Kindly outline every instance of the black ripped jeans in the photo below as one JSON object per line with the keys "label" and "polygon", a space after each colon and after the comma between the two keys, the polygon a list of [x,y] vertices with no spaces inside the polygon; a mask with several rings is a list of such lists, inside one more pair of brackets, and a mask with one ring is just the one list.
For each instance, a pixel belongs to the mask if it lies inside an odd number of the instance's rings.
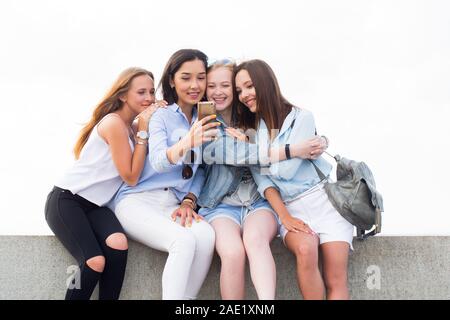
{"label": "black ripped jeans", "polygon": [[[56,236],[79,263],[79,269],[75,275],[74,281],[67,290],[65,300],[89,300],[96,286],[99,282],[99,300],[105,300],[118,299],[121,291],[127,260],[128,250],[117,250],[106,245],[106,239],[112,234],[125,232],[114,214],[109,208],[100,207],[80,196],[55,186],[48,196],[45,208],[45,217],[49,226]],[[85,261],[97,256],[103,256],[105,260],[105,266],[103,272],[96,272],[87,265]]]}

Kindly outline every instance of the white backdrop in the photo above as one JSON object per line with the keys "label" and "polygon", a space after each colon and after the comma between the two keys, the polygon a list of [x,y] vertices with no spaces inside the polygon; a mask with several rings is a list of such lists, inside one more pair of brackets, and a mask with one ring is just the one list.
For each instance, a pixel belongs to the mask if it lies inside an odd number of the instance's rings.
{"label": "white backdrop", "polygon": [[169,55],[181,48],[199,48],[213,59],[231,57],[239,60],[257,58],[267,61],[276,72],[284,95],[292,102],[313,111],[319,131],[331,139],[330,151],[358,160],[363,160],[371,167],[385,202],[383,235],[450,235],[449,187],[450,81],[450,1],[332,1],[173,1],[95,1],[1,0],[0,5],[0,41],[1,142],[0,173],[0,234],[52,234],[45,222],[43,210],[46,196],[55,181],[72,162],[72,148],[82,123],[88,119],[93,108],[122,69],[131,66],[140,66],[152,70],[158,80]]}

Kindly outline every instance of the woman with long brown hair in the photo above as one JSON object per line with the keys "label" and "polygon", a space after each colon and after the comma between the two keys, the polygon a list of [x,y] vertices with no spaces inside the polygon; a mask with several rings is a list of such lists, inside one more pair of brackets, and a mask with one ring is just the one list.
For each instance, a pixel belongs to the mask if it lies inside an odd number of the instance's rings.
{"label": "woman with long brown hair", "polygon": [[121,291],[127,259],[128,242],[122,227],[112,211],[106,205],[124,182],[129,185],[136,185],[143,168],[147,154],[148,124],[154,111],[160,106],[166,106],[165,101],[155,102],[154,78],[152,72],[139,68],[129,68],[121,73],[109,91],[96,107],[89,122],[83,127],[74,148],[76,162],[57,183],[48,196],[45,208],[45,215],[48,225],[62,243],[78,262],[79,266],[78,274],[74,278],[76,282],[70,284],[65,296],[66,300],[85,300],[90,298],[95,286],[99,281],[99,299],[118,299]]}
{"label": "woman with long brown hair", "polygon": [[[292,158],[290,144],[307,140],[315,135],[315,122],[311,112],[293,105],[282,96],[274,73],[268,64],[260,60],[250,60],[240,64],[235,70],[235,90],[240,102],[240,127],[257,129],[256,143],[273,147],[285,146],[287,160],[272,164],[264,175],[254,170],[252,174],[258,185],[258,190],[269,202],[281,221],[280,232],[287,247],[295,254],[297,261],[297,274],[300,289],[305,299],[323,299],[325,295],[329,299],[348,299],[347,272],[349,249],[352,248],[353,226],[348,222],[334,209],[324,189],[325,180],[321,180],[315,170],[313,162],[327,177],[333,167],[321,157],[310,157],[306,159]],[[323,279],[319,269],[319,247],[323,255]]]}

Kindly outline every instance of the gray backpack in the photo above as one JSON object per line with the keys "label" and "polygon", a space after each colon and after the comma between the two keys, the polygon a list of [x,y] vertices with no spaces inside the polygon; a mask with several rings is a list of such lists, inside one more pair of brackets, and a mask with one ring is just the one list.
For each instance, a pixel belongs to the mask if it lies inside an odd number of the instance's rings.
{"label": "gray backpack", "polygon": [[[325,185],[325,189],[329,199],[335,208],[343,217],[357,228],[357,239],[362,240],[381,232],[381,212],[383,212],[383,203],[382,196],[377,192],[374,178],[372,173],[368,166],[363,162],[359,162],[339,157],[341,156],[337,155],[333,157],[337,163],[337,181],[333,183],[328,181]],[[321,180],[326,178],[319,168],[311,161],[315,168]]]}

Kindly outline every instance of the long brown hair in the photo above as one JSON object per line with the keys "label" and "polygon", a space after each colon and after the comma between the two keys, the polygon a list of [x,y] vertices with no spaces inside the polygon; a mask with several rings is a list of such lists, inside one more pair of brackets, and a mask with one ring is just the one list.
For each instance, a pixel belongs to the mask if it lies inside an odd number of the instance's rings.
{"label": "long brown hair", "polygon": [[[238,107],[239,123],[239,127],[246,129],[257,129],[260,119],[264,120],[268,129],[271,134],[273,129],[280,130],[287,115],[291,112],[293,105],[285,99],[281,93],[276,76],[270,66],[262,60],[255,59],[243,62],[236,67],[234,75],[234,79],[239,71],[246,70],[249,74],[256,93],[256,97],[257,109],[256,113],[249,112],[251,111],[239,101]],[[234,93],[237,97],[236,87],[234,85]]]}
{"label": "long brown hair", "polygon": [[93,129],[105,115],[121,109],[124,103],[119,99],[125,95],[130,88],[132,80],[137,77],[143,75],[148,75],[154,81],[154,77],[151,72],[141,68],[132,67],[125,70],[120,74],[102,100],[98,103],[93,112],[91,119],[84,126],[81,131],[73,150],[76,159],[78,159],[82,150],[88,139]]}

